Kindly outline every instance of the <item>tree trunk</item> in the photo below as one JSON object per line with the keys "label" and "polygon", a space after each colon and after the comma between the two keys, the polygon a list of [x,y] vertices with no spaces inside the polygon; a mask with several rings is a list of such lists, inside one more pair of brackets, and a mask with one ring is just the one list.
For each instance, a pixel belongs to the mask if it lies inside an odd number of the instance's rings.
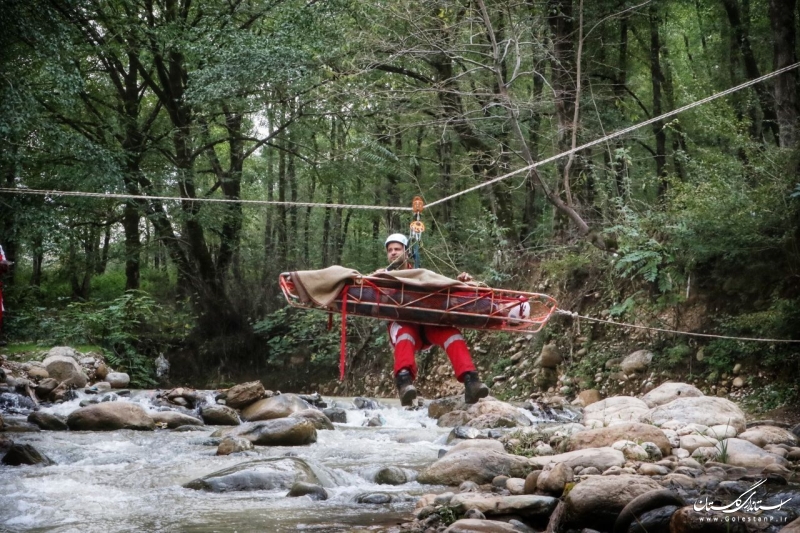
{"label": "tree trunk", "polygon": [[[775,70],[788,66],[797,62],[796,44],[796,0],[770,0],[769,16],[773,35],[773,66]],[[798,113],[798,82],[799,78],[797,69],[793,69],[775,78],[774,90],[780,146],[784,148],[795,149],[797,141]]]}
{"label": "tree trunk", "polygon": [[[658,8],[655,4],[651,4],[649,10],[650,54],[650,67],[652,90],[652,114],[655,118],[663,113],[661,90],[665,82],[660,60],[661,47],[660,40],[660,17],[658,13]],[[656,151],[655,158],[658,187],[657,195],[660,200],[664,199],[667,191],[666,156],[666,134],[663,120],[659,120],[653,123],[653,129],[656,142]]]}
{"label": "tree trunk", "polygon": [[[745,72],[748,80],[752,80],[762,76],[750,43],[749,32],[747,26],[749,19],[742,20],[742,14],[739,8],[738,0],[721,0],[725,9],[744,61]],[[780,136],[776,114],[772,98],[765,83],[758,83],[753,85],[762,111],[765,128],[773,132],[775,143],[779,143]],[[781,11],[781,17],[790,15]]]}

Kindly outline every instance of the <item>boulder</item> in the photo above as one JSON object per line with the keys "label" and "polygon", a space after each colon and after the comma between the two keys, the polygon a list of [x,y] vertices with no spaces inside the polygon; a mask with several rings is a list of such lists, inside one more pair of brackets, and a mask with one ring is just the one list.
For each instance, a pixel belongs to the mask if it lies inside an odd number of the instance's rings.
{"label": "boulder", "polygon": [[498,453],[506,453],[505,449],[502,443],[493,439],[470,439],[458,443],[449,450],[445,455],[457,453],[468,450],[476,450],[476,449],[488,451],[494,451]]}
{"label": "boulder", "polygon": [[243,437],[238,437],[229,435],[229,436],[224,437],[218,446],[216,455],[220,456],[250,450],[254,448],[253,442]]}
{"label": "boulder", "polygon": [[451,396],[438,399],[431,401],[428,407],[428,416],[434,419],[438,419],[445,414],[457,410],[464,410],[466,406],[463,395]]}
{"label": "boulder", "polygon": [[588,426],[590,422],[596,422],[602,427],[607,426],[611,423],[620,421],[627,422],[639,422],[642,415],[648,412],[648,407],[643,401],[635,397],[623,396],[614,396],[587,406],[584,410],[584,424]]}
{"label": "boulder", "polygon": [[508,523],[492,520],[469,518],[464,518],[456,521],[444,530],[444,533],[518,533],[521,531]]}
{"label": "boulder", "polygon": [[314,425],[317,430],[334,430],[335,428],[329,418],[322,412],[316,409],[311,408],[295,412],[289,416],[295,418],[300,418],[308,420]]}
{"label": "boulder", "polygon": [[42,464],[46,466],[54,464],[50,458],[39,452],[36,448],[29,444],[12,444],[2,459],[2,463],[11,466],[29,465]]}
{"label": "boulder", "polygon": [[690,454],[699,448],[706,447],[715,447],[719,441],[713,437],[695,434],[688,435],[680,436],[680,448],[687,450]]}
{"label": "boulder", "polygon": [[222,405],[208,405],[201,408],[200,414],[205,424],[214,425],[235,426],[240,424],[239,415],[235,410],[230,407]]}
{"label": "boulder", "polygon": [[533,517],[547,517],[552,513],[558,503],[558,499],[549,496],[533,495],[500,496],[491,494],[477,493],[462,493],[454,495],[450,500],[449,506],[455,510],[457,514],[462,514],[471,509],[476,509],[486,516],[506,515],[510,514]]}
{"label": "boulder", "polygon": [[[466,411],[471,420],[467,425],[471,427],[481,428],[492,427],[509,427],[520,426],[525,427],[531,425],[531,421],[523,414],[519,408],[515,407],[508,403],[497,400],[491,397],[487,397],[482,399],[468,407]],[[509,426],[504,422],[497,425],[486,425],[502,420],[509,421],[513,425]],[[479,419],[483,423],[476,423]]]}
{"label": "boulder", "polygon": [[296,412],[312,408],[309,404],[294,394],[281,394],[276,396],[259,400],[243,409],[241,416],[243,420],[250,421],[255,421],[276,419],[286,417]]}
{"label": "boulder", "polygon": [[[717,451],[717,460],[730,465],[752,468],[760,467],[761,468],[775,464],[786,468],[790,463],[785,459],[777,455],[767,452],[751,442],[737,438],[730,438],[718,443],[716,447]],[[725,455],[725,461],[721,461],[723,455]]]}
{"label": "boulder", "polygon": [[658,491],[662,489],[660,484],[648,477],[635,475],[619,475],[617,476],[590,476],[579,483],[569,492],[564,501],[564,513],[562,525],[565,529],[570,528],[579,529],[583,527],[590,527],[602,530],[611,530],[618,516],[624,507],[634,498],[651,491]]}
{"label": "boulder", "polygon": [[704,394],[693,385],[679,382],[668,382],[660,385],[643,396],[642,400],[651,408],[668,403],[678,398],[687,397],[700,397]]}
{"label": "boulder", "polygon": [[307,419],[297,418],[282,418],[243,424],[230,430],[230,434],[244,437],[257,445],[280,446],[291,446],[311,444],[317,441],[317,433],[313,423]]}
{"label": "boulder", "polygon": [[27,418],[28,421],[36,425],[43,430],[62,431],[69,429],[67,424],[66,417],[41,411],[34,411]]}
{"label": "boulder", "polygon": [[479,484],[488,483],[495,477],[502,474],[514,477],[525,477],[531,469],[527,459],[523,457],[491,450],[475,449],[469,449],[446,455],[435,462],[420,473],[417,480],[419,483],[457,486],[464,481],[472,481]]}
{"label": "boulder", "polygon": [[621,440],[612,444],[611,448],[622,452],[625,458],[631,461],[643,461],[648,460],[649,456],[646,450],[635,442],[628,440]]}
{"label": "boulder", "polygon": [[52,378],[48,378],[43,380],[36,386],[35,391],[38,398],[43,399],[47,398],[53,390],[55,390],[59,383],[56,379]]}
{"label": "boulder", "polygon": [[570,468],[574,469],[579,466],[583,468],[592,467],[596,468],[600,471],[604,471],[613,466],[620,467],[625,464],[625,458],[623,452],[607,447],[595,448],[578,450],[556,455],[532,457],[530,460],[531,465],[538,467],[543,467],[551,463],[566,463]]}
{"label": "boulder", "polygon": [[82,388],[87,384],[88,378],[83,370],[78,363],[75,358],[64,355],[50,355],[42,362],[47,371],[49,376],[60,383],[69,387]]}
{"label": "boulder", "polygon": [[762,448],[769,444],[785,444],[791,446],[797,446],[798,442],[798,438],[788,430],[775,426],[761,425],[749,428],[737,436],[740,439],[746,440]]}
{"label": "boulder", "polygon": [[644,372],[649,366],[653,358],[653,353],[647,350],[638,350],[626,356],[620,364],[621,370],[627,374],[631,374],[639,372]]}
{"label": "boulder", "polygon": [[671,421],[675,421],[684,426],[693,423],[702,424],[709,427],[722,424],[731,425],[739,431],[744,431],[746,422],[745,415],[737,405],[729,400],[719,397],[701,396],[703,397],[693,397],[679,398],[665,404],[653,408],[641,415],[641,420],[660,425]]}
{"label": "boulder", "polygon": [[112,389],[122,389],[127,388],[130,384],[130,377],[127,373],[121,372],[110,372],[105,376],[104,381],[108,382]]}
{"label": "boulder", "polygon": [[538,477],[536,486],[539,491],[557,496],[561,496],[567,483],[572,482],[574,478],[573,471],[566,463],[554,463],[545,467]]}
{"label": "boulder", "polygon": [[722,440],[728,438],[735,437],[737,434],[736,428],[733,427],[726,424],[721,424],[710,427],[705,431],[705,435],[716,438],[718,440]]}
{"label": "boulder", "polygon": [[72,430],[103,431],[123,429],[142,430],[154,430],[155,422],[140,405],[128,402],[115,401],[95,404],[80,408],[70,413],[67,419],[68,426]]}
{"label": "boulder", "polygon": [[577,397],[574,403],[584,407],[591,405],[600,401],[603,399],[601,394],[598,390],[594,389],[588,389],[580,392]]}
{"label": "boulder", "polygon": [[392,466],[380,468],[375,476],[375,483],[380,484],[397,485],[401,485],[407,482],[408,478],[406,474],[402,469]]}
{"label": "boulder", "polygon": [[280,457],[247,461],[225,469],[217,471],[183,485],[185,488],[215,492],[225,492],[263,490],[290,489],[297,481],[319,485],[320,481],[306,461],[295,457]]}
{"label": "boulder", "polygon": [[554,369],[561,363],[563,359],[557,347],[554,343],[551,343],[543,346],[539,359],[539,366],[542,368]]}
{"label": "boulder", "polygon": [[173,429],[185,425],[195,425],[200,426],[204,425],[203,421],[195,417],[175,411],[159,411],[149,413],[150,416],[156,424],[166,425],[167,428]]}
{"label": "boulder", "polygon": [[326,408],[322,411],[328,418],[332,423],[347,423],[347,415],[346,410],[341,408],[335,407]]}
{"label": "boulder", "polygon": [[328,500],[329,495],[325,488],[320,485],[301,481],[297,481],[292,486],[286,497],[297,497],[306,496],[315,501]]}
{"label": "boulder", "polygon": [[66,357],[71,358],[77,362],[80,355],[72,347],[64,346],[57,346],[51,348],[48,352],[46,358],[57,356],[60,357]]}
{"label": "boulder", "polygon": [[601,428],[578,432],[570,436],[568,446],[569,451],[591,448],[599,448],[609,446],[615,442],[624,439],[645,442],[652,442],[657,445],[663,456],[669,456],[672,447],[668,439],[662,430],[654,426],[637,422],[628,422]]}
{"label": "boulder", "polygon": [[225,401],[226,405],[235,409],[241,409],[263,398],[266,392],[261,382],[257,380],[236,385],[228,390]]}

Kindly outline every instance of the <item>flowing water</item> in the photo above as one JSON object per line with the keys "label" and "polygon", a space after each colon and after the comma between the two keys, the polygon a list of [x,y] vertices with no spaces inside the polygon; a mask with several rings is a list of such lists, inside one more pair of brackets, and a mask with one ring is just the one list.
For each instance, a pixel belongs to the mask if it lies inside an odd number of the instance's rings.
{"label": "flowing water", "polygon": [[[196,532],[233,531],[324,531],[385,530],[409,518],[418,495],[444,489],[411,482],[398,486],[378,485],[372,480],[381,467],[398,466],[413,477],[417,471],[435,461],[450,429],[438,427],[425,411],[402,410],[396,400],[383,400],[379,409],[357,410],[347,398],[336,402],[347,407],[347,423],[335,424],[336,430],[320,430],[316,444],[294,447],[257,446],[254,450],[227,456],[215,456],[217,439],[209,438],[215,427],[208,427],[200,431],[177,432],[172,430],[95,432],[74,431],[6,433],[16,444],[30,444],[54,461],[54,466],[0,466],[0,531],[55,532],[170,531]],[[325,501],[312,501],[309,497],[286,498],[286,490],[214,493],[183,488],[184,483],[246,460],[292,455],[305,459],[322,481],[331,497]],[[355,503],[358,495],[373,492],[394,494],[396,502],[384,505]],[[80,399],[43,409],[63,416],[78,408]],[[117,401],[134,401],[153,411],[149,393]],[[378,414],[386,423],[381,427],[361,427],[364,421]],[[5,420],[12,423],[15,416],[5,413]]]}

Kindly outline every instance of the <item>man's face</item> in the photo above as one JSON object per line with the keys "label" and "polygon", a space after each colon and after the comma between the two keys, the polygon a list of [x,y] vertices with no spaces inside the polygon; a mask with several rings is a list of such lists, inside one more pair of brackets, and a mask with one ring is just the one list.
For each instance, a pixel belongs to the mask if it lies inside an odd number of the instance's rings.
{"label": "man's face", "polygon": [[392,242],[387,245],[387,258],[390,263],[394,261],[399,257],[405,254],[405,250],[404,246],[400,243],[396,242]]}

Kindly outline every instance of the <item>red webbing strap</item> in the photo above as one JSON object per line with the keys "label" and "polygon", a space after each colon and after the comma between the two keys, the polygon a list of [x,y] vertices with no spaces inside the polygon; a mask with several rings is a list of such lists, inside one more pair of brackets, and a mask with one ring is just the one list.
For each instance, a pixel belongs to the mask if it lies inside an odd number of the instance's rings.
{"label": "red webbing strap", "polygon": [[344,381],[346,360],[346,328],[347,306],[348,287],[346,285],[343,290],[342,299],[342,310],[340,346],[340,381]]}

